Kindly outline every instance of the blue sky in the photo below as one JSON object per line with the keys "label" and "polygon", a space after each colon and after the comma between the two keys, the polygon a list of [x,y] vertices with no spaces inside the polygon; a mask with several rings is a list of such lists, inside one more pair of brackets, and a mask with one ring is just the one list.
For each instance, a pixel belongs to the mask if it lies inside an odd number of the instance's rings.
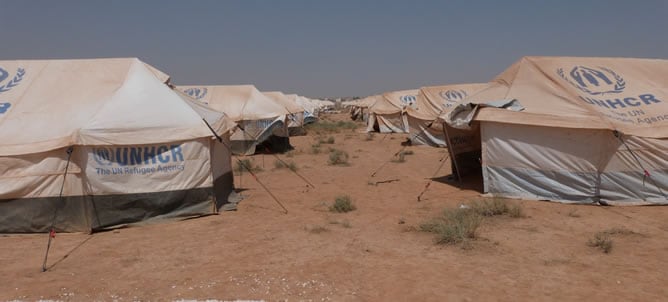
{"label": "blue sky", "polygon": [[365,1],[361,0],[297,1],[62,1],[0,0],[0,60],[62,58],[137,57],[171,75],[175,84],[254,84],[261,90],[279,90],[311,96],[362,96],[393,90],[416,88],[427,85],[486,82],[524,55],[645,57],[668,59],[668,0],[625,1],[609,0],[583,1]]}

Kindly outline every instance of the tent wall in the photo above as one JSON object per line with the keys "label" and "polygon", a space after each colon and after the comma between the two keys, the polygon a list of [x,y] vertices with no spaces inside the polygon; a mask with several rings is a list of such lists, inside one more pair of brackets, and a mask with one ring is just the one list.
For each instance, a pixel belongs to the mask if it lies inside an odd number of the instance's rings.
{"label": "tent wall", "polygon": [[286,116],[281,116],[277,118],[254,120],[245,120],[237,122],[241,128],[235,130],[231,136],[231,144],[232,152],[237,155],[251,155],[255,153],[257,145],[270,139],[270,137],[275,136],[274,140],[288,140],[289,134],[286,122]]}
{"label": "tent wall", "polygon": [[391,132],[400,133],[407,133],[407,123],[404,116],[400,113],[395,113],[393,114],[375,114],[376,120],[380,133],[393,133]]}
{"label": "tent wall", "polygon": [[210,144],[211,144],[210,152],[214,191],[216,199],[216,209],[219,209],[228,202],[228,199],[234,191],[234,187],[233,170],[231,160],[231,151],[228,146],[230,146],[230,135],[227,134],[222,137],[223,141],[222,143],[217,140],[211,140]]}
{"label": "tent wall", "polygon": [[428,145],[434,147],[444,147],[447,145],[445,136],[442,130],[441,123],[434,122],[433,120],[429,121],[416,118],[407,115],[406,119],[409,129],[409,137],[412,143],[416,145]]}
{"label": "tent wall", "polygon": [[[668,140],[633,137],[624,137],[625,145],[608,130],[558,128],[482,122],[481,126],[482,154],[484,190],[494,196],[558,201],[570,203],[599,203],[619,205],[668,204],[665,194],[668,183]],[[634,154],[651,175],[651,180],[645,177],[644,172],[635,159]],[[627,150],[626,144],[631,149],[633,154]]]}
{"label": "tent wall", "polygon": [[66,153],[64,149],[29,155],[0,157],[0,164],[11,168],[3,176],[3,185],[0,194],[0,232],[46,232],[56,216],[55,228],[60,231],[83,232],[131,223],[147,222],[163,219],[196,216],[215,213],[214,183],[211,167],[210,138],[202,138],[197,140],[149,145],[94,146],[74,147],[63,192],[64,198],[59,198],[66,162]]}

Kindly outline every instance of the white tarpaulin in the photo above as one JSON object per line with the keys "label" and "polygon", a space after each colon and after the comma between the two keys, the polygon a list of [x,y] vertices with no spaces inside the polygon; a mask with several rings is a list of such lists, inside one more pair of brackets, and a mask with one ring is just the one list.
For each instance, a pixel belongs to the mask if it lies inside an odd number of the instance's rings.
{"label": "white tarpaulin", "polygon": [[[469,125],[480,124],[484,190],[495,196],[541,199],[568,202],[613,204],[618,205],[667,204],[668,167],[668,85],[656,79],[668,78],[668,61],[653,59],[554,57],[527,57],[514,64],[495,79],[490,87],[468,97],[458,105],[461,110],[440,116],[450,126],[464,128]],[[484,103],[512,101],[523,107],[521,111],[514,110],[517,106],[483,106]]]}
{"label": "white tarpaulin", "polygon": [[273,137],[272,142],[272,151],[280,151],[286,149],[289,144],[288,137],[288,117],[291,112],[284,104],[264,94],[251,85],[219,85],[217,86],[178,86],[177,89],[216,110],[225,114],[235,121],[240,127],[234,131],[231,137],[232,143],[232,149],[235,154],[249,155],[255,153],[257,146]]}
{"label": "white tarpaulin", "polygon": [[[211,147],[220,144],[213,140],[212,130],[225,138],[235,124],[223,115],[174,92],[166,83],[168,76],[136,59],[92,59],[88,60],[50,60],[0,61],[0,130],[0,232],[46,232],[55,218],[55,229],[69,231],[88,231],[125,224],[168,218],[209,214],[217,212],[217,203],[224,203],[233,186],[229,153],[211,154]],[[212,171],[213,162],[227,171]]]}

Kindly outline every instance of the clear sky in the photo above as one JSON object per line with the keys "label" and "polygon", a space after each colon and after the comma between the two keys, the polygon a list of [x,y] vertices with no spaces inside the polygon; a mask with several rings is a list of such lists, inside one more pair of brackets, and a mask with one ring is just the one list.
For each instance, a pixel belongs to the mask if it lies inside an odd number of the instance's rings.
{"label": "clear sky", "polygon": [[364,96],[386,91],[416,88],[427,85],[486,82],[524,55],[645,57],[668,59],[668,0],[647,0],[457,1],[372,1],[356,0],[250,1],[154,1],[150,0],[120,1],[56,1],[0,0],[0,60],[62,58],[137,57],[171,75],[174,84],[254,84],[261,90],[279,90],[313,97],[340,96]]}

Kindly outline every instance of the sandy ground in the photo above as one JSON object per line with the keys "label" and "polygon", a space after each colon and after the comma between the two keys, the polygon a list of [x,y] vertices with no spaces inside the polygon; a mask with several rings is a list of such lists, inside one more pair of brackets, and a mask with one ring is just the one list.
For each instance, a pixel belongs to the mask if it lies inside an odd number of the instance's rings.
{"label": "sandy ground", "polygon": [[[47,272],[40,272],[47,240],[46,234],[26,235],[0,235],[0,300],[126,301],[145,300],[183,300],[358,301],[508,301],[527,300],[668,301],[668,219],[668,207],[608,207],[560,204],[536,201],[511,201],[522,205],[527,217],[516,219],[505,217],[486,219],[478,232],[479,239],[470,248],[436,245],[432,235],[411,230],[446,207],[454,207],[480,197],[474,181],[462,189],[441,180],[450,173],[449,162],[437,172],[445,150],[421,146],[406,147],[414,152],[405,163],[388,163],[372,178],[373,173],[401,149],[405,135],[377,135],[369,142],[360,130],[333,134],[335,147],[348,151],[351,166],[327,166],[329,145],[323,145],[321,154],[311,154],[311,146],[318,138],[313,134],[290,139],[296,149],[293,157],[281,156],[284,160],[296,162],[300,173],[315,185],[314,190],[288,169],[274,169],[275,158],[270,155],[254,155],[252,160],[265,169],[257,175],[290,211],[287,215],[248,174],[235,180],[245,197],[237,211],[195,219],[118,230],[93,234],[58,234],[52,247]],[[613,250],[608,255],[586,244],[595,232],[622,226],[637,234],[615,236]],[[350,195],[358,210],[345,214],[330,213],[327,209],[337,195]],[[434,174],[438,177],[418,203],[417,197]],[[348,115],[338,114],[328,118],[345,120]]]}

